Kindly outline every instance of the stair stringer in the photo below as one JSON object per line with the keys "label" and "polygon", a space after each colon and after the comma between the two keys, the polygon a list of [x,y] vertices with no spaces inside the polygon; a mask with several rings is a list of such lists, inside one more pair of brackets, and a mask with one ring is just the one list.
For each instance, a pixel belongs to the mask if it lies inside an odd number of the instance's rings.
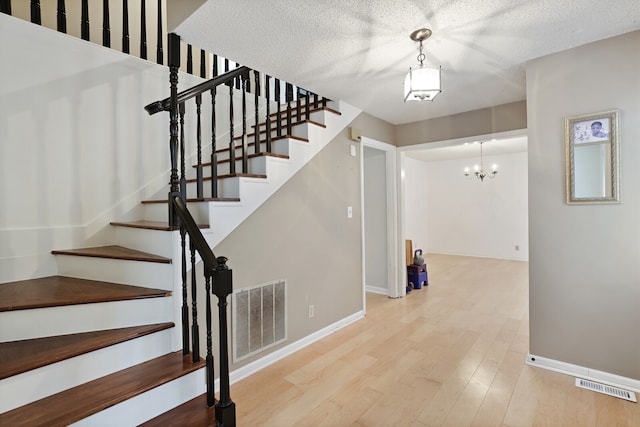
{"label": "stair stringer", "polygon": [[337,108],[341,115],[326,113],[325,122],[326,127],[321,127],[311,124],[307,124],[309,142],[298,141],[293,139],[289,140],[288,151],[289,159],[266,158],[267,178],[262,179],[238,177],[238,190],[240,202],[230,203],[209,202],[209,222],[212,230],[204,235],[211,247],[215,247],[301,169],[355,119],[361,110],[341,101],[340,101]]}

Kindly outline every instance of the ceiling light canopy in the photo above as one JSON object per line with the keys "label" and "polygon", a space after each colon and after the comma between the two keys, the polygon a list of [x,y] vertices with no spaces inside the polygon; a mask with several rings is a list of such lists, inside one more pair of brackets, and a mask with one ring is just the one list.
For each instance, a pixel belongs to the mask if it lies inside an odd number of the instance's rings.
{"label": "ceiling light canopy", "polygon": [[430,29],[423,28],[413,31],[410,36],[411,39],[420,43],[419,48],[419,54],[417,58],[419,65],[414,69],[410,68],[405,80],[404,87],[404,101],[432,101],[441,91],[441,67],[437,68],[432,68],[424,67],[423,61],[426,57],[423,51],[423,41],[429,38],[433,34]]}

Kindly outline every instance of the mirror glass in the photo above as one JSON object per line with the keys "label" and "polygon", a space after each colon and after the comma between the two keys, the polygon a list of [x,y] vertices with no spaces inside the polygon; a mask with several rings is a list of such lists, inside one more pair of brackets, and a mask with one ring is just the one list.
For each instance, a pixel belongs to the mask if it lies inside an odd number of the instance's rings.
{"label": "mirror glass", "polygon": [[566,181],[567,203],[619,203],[618,164],[618,111],[611,111],[602,113],[566,118],[567,174]]}

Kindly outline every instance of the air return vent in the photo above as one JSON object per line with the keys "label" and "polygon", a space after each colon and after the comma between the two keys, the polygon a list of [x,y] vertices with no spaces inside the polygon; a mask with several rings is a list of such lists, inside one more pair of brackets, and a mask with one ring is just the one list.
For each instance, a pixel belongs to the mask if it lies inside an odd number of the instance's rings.
{"label": "air return vent", "polygon": [[232,305],[233,309],[233,359],[235,363],[286,340],[287,336],[286,325],[286,281],[280,280],[250,288],[241,289],[233,293]]}
{"label": "air return vent", "polygon": [[636,398],[635,393],[621,388],[611,386],[590,381],[578,378],[576,378],[576,386],[586,389],[609,395],[615,397],[627,400],[633,402],[637,402]]}

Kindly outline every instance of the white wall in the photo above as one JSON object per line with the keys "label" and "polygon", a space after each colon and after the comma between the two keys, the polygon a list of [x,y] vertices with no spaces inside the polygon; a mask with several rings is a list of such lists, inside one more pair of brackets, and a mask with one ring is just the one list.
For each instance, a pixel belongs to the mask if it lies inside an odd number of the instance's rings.
{"label": "white wall", "polygon": [[485,165],[498,164],[499,172],[494,179],[485,178],[484,183],[473,177],[465,177],[463,173],[465,166],[473,167],[480,160],[476,157],[467,159],[457,159],[425,162],[409,158],[405,159],[405,237],[414,241],[414,249],[421,248],[425,252],[434,252],[473,256],[527,260],[528,256],[527,175],[527,154],[523,152],[484,157]]}
{"label": "white wall", "polygon": [[[169,91],[167,68],[1,14],[0,19],[0,47],[4,65],[0,88],[0,194],[3,201],[0,217],[0,282],[57,274],[57,267],[50,250],[110,243],[112,234],[108,221],[135,219],[140,200],[167,191],[169,162],[167,113],[148,116],[143,107],[148,103],[167,96]],[[180,88],[186,88],[202,80],[182,74]]]}
{"label": "white wall", "polygon": [[365,146],[363,150],[364,180],[364,214],[365,236],[365,284],[370,287],[381,288],[386,291],[388,287],[387,265],[388,261],[387,248],[387,217],[386,184],[386,152]]}
{"label": "white wall", "polygon": [[[640,38],[640,30],[541,58],[527,64],[527,103],[529,130],[529,141],[530,295],[530,352],[535,355],[640,380],[640,238],[640,170],[637,166],[640,161]],[[564,117],[601,112],[611,109],[620,109],[620,183],[622,203],[610,205],[566,205],[565,200],[564,170],[565,160]]]}

